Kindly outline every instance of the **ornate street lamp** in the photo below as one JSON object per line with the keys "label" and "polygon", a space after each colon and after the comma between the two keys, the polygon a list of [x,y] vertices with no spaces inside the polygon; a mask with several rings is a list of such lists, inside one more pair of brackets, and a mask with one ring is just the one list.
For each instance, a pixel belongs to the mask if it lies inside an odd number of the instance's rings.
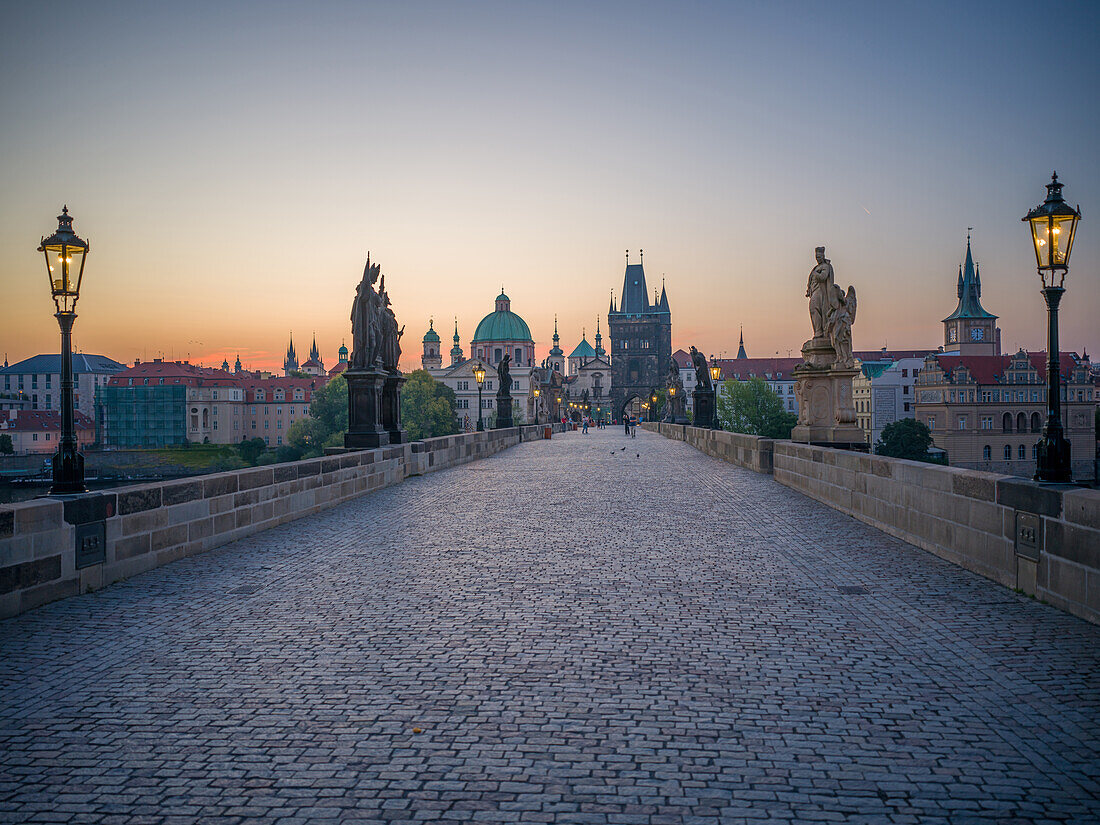
{"label": "ornate street lamp", "polygon": [[483,431],[485,430],[482,414],[482,389],[484,384],[486,372],[484,367],[479,361],[473,370],[474,377],[478,388],[478,410],[477,431]]}
{"label": "ornate street lamp", "polygon": [[1037,446],[1037,463],[1035,480],[1050,482],[1068,482],[1072,480],[1070,445],[1064,436],[1060,406],[1060,369],[1058,323],[1057,314],[1060,301],[1064,293],[1064,281],[1067,271],[1077,223],[1081,216],[1080,210],[1070,207],[1064,200],[1061,193],[1063,184],[1058,181],[1056,171],[1046,186],[1048,193],[1045,202],[1031,210],[1022,220],[1028,222],[1042,285],[1042,291],[1048,307],[1048,361],[1047,418],[1042,437]]}
{"label": "ornate street lamp", "polygon": [[53,482],[49,494],[69,494],[85,492],[84,475],[84,456],[79,453],[74,420],[74,394],[71,345],[71,332],[76,318],[75,309],[79,294],[89,243],[76,236],[72,229],[72,220],[65,205],[58,219],[58,227],[55,233],[41,241],[38,251],[43,253],[62,340],[61,363],[61,441],[52,463]]}
{"label": "ornate street lamp", "polygon": [[712,353],[710,369],[710,374],[712,381],[712,389],[713,397],[712,402],[713,412],[712,429],[720,429],[717,408],[717,396],[718,384],[721,373],[721,369],[716,360],[716,358]]}
{"label": "ornate street lamp", "polygon": [[535,400],[534,408],[535,410],[535,424],[541,423],[539,420],[540,417],[539,404],[538,400],[540,395],[540,388],[536,385],[533,389],[533,396]]}

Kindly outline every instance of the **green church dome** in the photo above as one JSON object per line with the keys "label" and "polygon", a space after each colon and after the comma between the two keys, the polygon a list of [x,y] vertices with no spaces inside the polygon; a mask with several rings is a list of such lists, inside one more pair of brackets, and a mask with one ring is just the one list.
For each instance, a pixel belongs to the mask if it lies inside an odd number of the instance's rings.
{"label": "green church dome", "polygon": [[496,300],[496,310],[483,318],[476,329],[471,343],[506,341],[534,342],[528,325],[522,318],[510,310],[510,300],[503,290]]}
{"label": "green church dome", "polygon": [[430,325],[429,329],[424,336],[422,340],[423,343],[428,343],[430,342],[439,343],[440,341],[439,335],[434,331],[434,320],[430,320]]}

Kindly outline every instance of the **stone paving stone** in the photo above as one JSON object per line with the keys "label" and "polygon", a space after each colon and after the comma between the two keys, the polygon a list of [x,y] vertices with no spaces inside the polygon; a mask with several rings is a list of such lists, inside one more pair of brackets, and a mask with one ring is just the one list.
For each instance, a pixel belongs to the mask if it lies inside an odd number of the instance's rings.
{"label": "stone paving stone", "polygon": [[441,822],[607,823],[806,822],[1079,822],[1100,821],[1100,629],[994,585],[757,475],[643,431],[632,441],[612,429],[523,444],[486,460],[422,477],[91,594],[51,604],[0,625],[0,822]]}

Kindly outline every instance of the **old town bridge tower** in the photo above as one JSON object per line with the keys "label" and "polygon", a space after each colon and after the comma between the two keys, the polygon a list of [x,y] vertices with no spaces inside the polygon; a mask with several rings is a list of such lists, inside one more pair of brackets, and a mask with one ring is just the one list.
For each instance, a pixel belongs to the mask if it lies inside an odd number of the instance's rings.
{"label": "old town bridge tower", "polygon": [[659,299],[654,294],[654,303],[650,302],[641,255],[637,264],[631,264],[627,253],[627,263],[618,310],[612,297],[607,321],[610,333],[612,377],[610,393],[614,415],[621,420],[624,408],[630,407],[636,415],[639,404],[647,399],[651,390],[662,387],[672,353],[670,308],[663,284]]}

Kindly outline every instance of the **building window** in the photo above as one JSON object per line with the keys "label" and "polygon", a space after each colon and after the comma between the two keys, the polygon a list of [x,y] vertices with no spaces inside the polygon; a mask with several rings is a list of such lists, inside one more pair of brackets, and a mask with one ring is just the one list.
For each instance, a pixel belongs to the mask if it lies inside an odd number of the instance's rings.
{"label": "building window", "polygon": [[908,369],[903,367],[902,372],[902,376],[903,378],[908,377]]}
{"label": "building window", "polygon": [[1012,456],[1012,452],[1011,445],[1006,444],[1004,448],[1004,460],[1011,460]]}
{"label": "building window", "polygon": [[991,460],[991,446],[987,445],[983,447],[983,460]]}
{"label": "building window", "polygon": [[1026,460],[1026,446],[1022,444],[1018,448],[1018,458],[1021,460]]}
{"label": "building window", "polygon": [[1038,412],[1034,412],[1031,416],[1031,427],[1030,425],[1031,432],[1036,433],[1041,432],[1041,418]]}
{"label": "building window", "polygon": [[958,430],[966,430],[967,428],[968,420],[966,415],[959,415],[958,418]]}
{"label": "building window", "polygon": [[982,430],[993,430],[993,420],[992,416],[982,416],[980,425]]}
{"label": "building window", "polygon": [[1031,454],[1032,460],[1037,460],[1038,456],[1038,444],[1033,444],[1032,447]]}
{"label": "building window", "polygon": [[910,403],[908,402],[904,402],[903,407],[905,412],[909,412],[910,410]]}
{"label": "building window", "polygon": [[903,395],[909,395],[910,393],[910,385],[903,385]]}
{"label": "building window", "polygon": [[1002,431],[1006,433],[1012,433],[1012,414],[1008,412],[1005,412],[1002,418]]}
{"label": "building window", "polygon": [[930,431],[934,431],[936,426],[936,415],[931,415],[928,419],[928,427]]}
{"label": "building window", "polygon": [[33,441],[37,441],[38,439],[38,433],[33,433],[32,435],[32,439]]}

